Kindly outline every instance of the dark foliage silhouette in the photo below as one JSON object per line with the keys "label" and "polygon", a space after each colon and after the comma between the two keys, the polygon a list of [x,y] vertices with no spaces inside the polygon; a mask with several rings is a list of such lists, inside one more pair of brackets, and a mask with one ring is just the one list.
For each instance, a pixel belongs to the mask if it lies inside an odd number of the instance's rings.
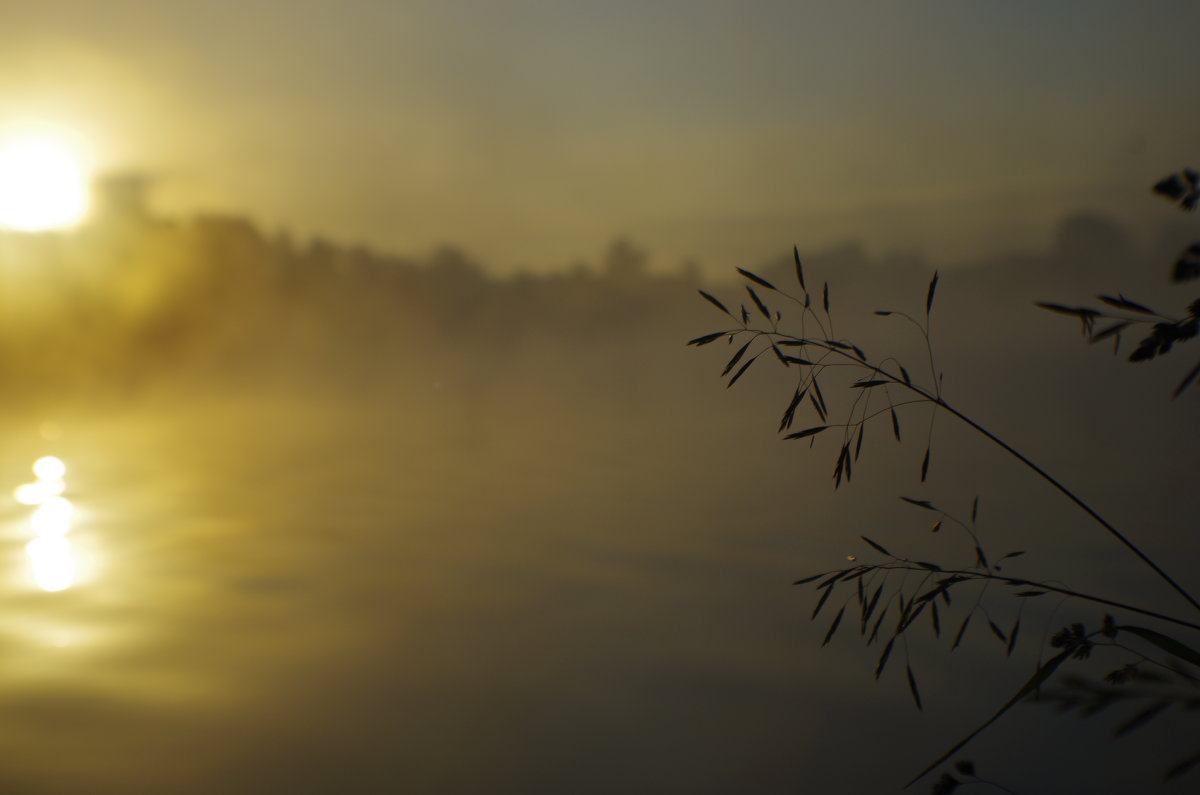
{"label": "dark foliage silhouette", "polygon": [[[946,399],[929,330],[940,278],[936,272],[927,286],[921,313],[882,309],[874,314],[910,325],[923,339],[926,360],[917,369],[893,356],[871,357],[857,343],[835,335],[828,283],[810,290],[798,250],[793,249],[797,294],[740,267],[747,303],[729,305],[706,291],[699,294],[733,322],[724,329],[693,338],[688,345],[709,346],[723,339],[736,348],[721,372],[731,387],[757,362],[770,359],[794,375],[795,384],[778,425],[784,439],[815,445],[832,437],[836,451],[831,475],[835,489],[851,481],[863,450],[867,425],[882,425],[897,443],[913,435],[903,431],[917,406],[929,406],[918,473],[923,484],[930,475],[933,418],[944,413],[1008,454],[1070,502],[1164,582],[1187,604],[1185,615],[1176,614],[1174,606],[1134,604],[1116,594],[1080,592],[1054,581],[1018,576],[1026,549],[994,549],[979,525],[980,498],[976,495],[960,513],[918,497],[900,496],[907,508],[927,514],[930,531],[962,540],[952,542],[966,553],[934,561],[912,558],[863,535],[869,559],[850,556],[849,565],[796,580],[816,590],[812,620],[831,615],[821,646],[852,625],[868,647],[879,646],[874,677],[899,666],[915,707],[923,709],[919,679],[909,652],[909,638],[919,629],[955,651],[970,631],[992,637],[1001,654],[1012,656],[1025,635],[1021,628],[1036,611],[1052,619],[1058,607],[1046,603],[1067,600],[1097,609],[1095,625],[1072,621],[1039,647],[1028,680],[985,721],[922,769],[909,785],[938,769],[1019,702],[1032,697],[1090,717],[1109,705],[1129,705],[1114,734],[1120,737],[1164,714],[1180,713],[1180,720],[1192,721],[1182,712],[1200,707],[1200,601],[1126,532],[1117,528],[1059,479]],[[1079,317],[1092,340],[1113,337],[1141,322],[1154,324],[1131,358],[1135,362],[1169,353],[1174,343],[1195,337],[1199,301],[1192,303],[1187,318],[1169,319],[1123,296],[1100,296],[1106,306],[1121,312],[1048,304],[1044,307]],[[965,783],[977,783],[971,762],[960,759],[955,773],[945,772],[932,791],[947,793]],[[1187,172],[1158,192],[1176,196],[1188,209],[1196,203],[1197,176]],[[1200,752],[1185,758],[1167,761],[1166,778],[1179,777],[1200,763]],[[788,326],[775,298],[799,309],[799,318]],[[812,414],[816,423],[793,431],[800,412]],[[1093,323],[1100,317],[1113,317],[1118,324],[1096,331]],[[1194,369],[1175,390],[1178,396],[1196,377]],[[1110,669],[1096,682],[1091,671],[1098,664]]]}
{"label": "dark foliage silhouette", "polygon": [[[1172,352],[1175,345],[1195,338],[1200,331],[1200,297],[1193,299],[1182,316],[1168,316],[1124,296],[1099,295],[1098,299],[1105,307],[1070,306],[1040,301],[1039,306],[1052,311],[1077,317],[1081,322],[1084,335],[1092,344],[1112,338],[1114,354],[1120,352],[1122,333],[1135,331],[1145,335],[1128,356],[1130,362],[1148,361]],[[1177,204],[1184,211],[1194,210],[1200,197],[1200,174],[1188,167],[1155,183],[1154,192]],[[1179,284],[1200,278],[1200,241],[1185,247],[1172,266],[1170,277],[1173,283]],[[1173,396],[1177,397],[1200,377],[1200,361],[1196,362],[1177,385]],[[1112,321],[1102,328],[1096,328],[1096,322],[1101,319]]]}

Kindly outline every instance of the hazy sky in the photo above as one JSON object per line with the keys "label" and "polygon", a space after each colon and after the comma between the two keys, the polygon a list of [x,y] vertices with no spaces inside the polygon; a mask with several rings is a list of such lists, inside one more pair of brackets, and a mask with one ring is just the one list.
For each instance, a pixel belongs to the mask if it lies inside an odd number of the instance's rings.
{"label": "hazy sky", "polygon": [[817,246],[856,236],[873,249],[921,248],[939,262],[1004,246],[1041,245],[1062,212],[1086,207],[1130,218],[1160,209],[1146,198],[1146,186],[1163,173],[1192,161],[1200,124],[1194,93],[1194,40],[1200,6],[1189,2],[692,2],[457,0],[453,2],[246,0],[201,3],[62,0],[1,1],[0,119],[37,117],[73,126],[91,140],[100,168],[141,170],[158,176],[155,204],[163,212],[219,211],[249,214],[267,227],[362,242],[405,253],[452,241],[498,266],[556,267],[596,252],[617,233],[627,233],[650,248],[666,266],[692,256],[721,270],[800,245]]}

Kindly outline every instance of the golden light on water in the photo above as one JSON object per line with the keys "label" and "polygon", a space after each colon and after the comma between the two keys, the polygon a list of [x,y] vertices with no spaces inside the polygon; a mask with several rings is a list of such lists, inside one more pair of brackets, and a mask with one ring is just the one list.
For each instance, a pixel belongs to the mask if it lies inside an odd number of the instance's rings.
{"label": "golden light on water", "polygon": [[27,552],[31,560],[35,582],[44,590],[53,592],[65,590],[73,584],[75,572],[74,561],[69,540],[62,537],[38,537],[27,544]]}
{"label": "golden light on water", "polygon": [[69,500],[60,496],[48,498],[40,505],[31,518],[31,524],[37,534],[41,538],[65,536],[69,531],[73,507]]}
{"label": "golden light on water", "polygon": [[61,480],[45,481],[40,480],[34,483],[23,484],[14,490],[14,498],[23,505],[40,505],[51,497],[61,495],[65,489],[65,482]]}
{"label": "golden light on water", "polygon": [[20,231],[35,232],[72,226],[80,222],[87,212],[89,203],[87,168],[79,146],[67,132],[48,127],[0,132],[0,226]]}
{"label": "golden light on water", "polygon": [[53,456],[47,456],[39,459],[34,463],[32,468],[35,475],[39,480],[48,481],[54,481],[61,480],[64,476],[66,472],[65,464],[58,458]]}
{"label": "golden light on water", "polygon": [[37,506],[29,521],[35,537],[25,547],[31,562],[35,584],[47,591],[62,591],[74,585],[76,569],[72,546],[67,537],[75,509],[68,498],[61,496],[65,489],[65,464],[57,457],[42,457],[33,464],[33,471],[39,480],[18,487],[13,494],[21,504]]}

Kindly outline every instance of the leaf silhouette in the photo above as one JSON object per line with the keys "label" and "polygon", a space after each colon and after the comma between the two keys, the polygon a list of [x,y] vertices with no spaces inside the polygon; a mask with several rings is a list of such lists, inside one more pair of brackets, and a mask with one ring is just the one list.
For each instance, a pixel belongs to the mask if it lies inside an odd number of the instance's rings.
{"label": "leaf silhouette", "polygon": [[818,601],[810,618],[810,620],[815,619],[828,599],[833,590],[834,583],[831,583],[825,587],[824,592]]}
{"label": "leaf silhouette", "polygon": [[1184,183],[1177,174],[1173,174],[1159,181],[1152,187],[1152,191],[1173,201],[1179,201],[1186,195],[1186,188]]}
{"label": "leaf silhouette", "polygon": [[923,707],[915,678],[912,670],[911,665],[906,665],[906,669],[907,679],[910,691],[918,709],[923,711]]}
{"label": "leaf silhouette", "polygon": [[1116,335],[1133,324],[1129,321],[1123,321],[1111,325],[1093,334],[1090,339],[1090,342],[1095,343]]}
{"label": "leaf silhouette", "polygon": [[879,679],[885,667],[894,645],[895,637],[893,636],[887,643],[877,663],[874,676],[877,681]]}
{"label": "leaf silhouette", "polygon": [[810,402],[822,422],[825,422],[827,418],[826,412],[815,395],[810,393],[809,396]]}
{"label": "leaf silhouette", "polygon": [[813,436],[822,431],[826,430],[828,426],[823,425],[821,426],[817,426],[790,434],[784,437],[786,439],[798,439]]}
{"label": "leaf silhouette", "polygon": [[1141,727],[1157,716],[1163,711],[1172,705],[1170,701],[1159,701],[1139,712],[1118,727],[1113,734],[1114,738],[1119,738]]}
{"label": "leaf silhouette", "polygon": [[818,381],[814,378],[812,381],[812,386],[817,400],[820,404],[821,408],[821,412],[823,416],[827,414],[828,410]]}
{"label": "leaf silhouette", "polygon": [[886,548],[864,535],[860,536],[867,544],[884,555],[890,557],[894,557]]}
{"label": "leaf silhouette", "polygon": [[783,415],[779,428],[779,432],[791,427],[794,417],[795,412],[804,396],[805,390],[796,390]]}
{"label": "leaf silhouette", "polygon": [[1128,632],[1142,638],[1175,657],[1200,667],[1200,653],[1172,638],[1156,631],[1144,628],[1132,626],[1117,626],[1116,630]]}
{"label": "leaf silhouette", "polygon": [[956,634],[951,647],[952,650],[959,646],[974,613],[968,613],[961,624]]}
{"label": "leaf silhouette", "polygon": [[745,288],[749,294],[760,313],[769,321],[772,319],[769,311],[764,303],[753,289],[749,285],[745,285]]}
{"label": "leaf silhouette", "polygon": [[1169,769],[1164,775],[1165,780],[1171,780],[1185,773],[1193,767],[1200,764],[1200,752],[1178,762]]}
{"label": "leaf silhouette", "polygon": [[776,289],[774,285],[766,280],[745,269],[738,267],[736,269],[742,276],[766,288],[774,291]]}
{"label": "leaf silhouette", "polygon": [[1176,398],[1195,381],[1200,374],[1200,361],[1196,366],[1190,371],[1176,388],[1173,393],[1172,397]]}
{"label": "leaf silhouette", "polygon": [[722,302],[710,294],[702,290],[698,290],[699,294],[708,301],[720,310],[731,317],[733,317],[732,313],[728,310]]}
{"label": "leaf silhouette", "polygon": [[727,384],[727,388],[735,384],[738,380],[758,358],[758,354],[744,363],[734,375]]}
{"label": "leaf silhouette", "polygon": [[1041,308],[1058,313],[1078,317],[1085,320],[1099,316],[1100,312],[1096,310],[1084,307],[1071,307],[1055,303],[1045,302],[1035,302],[1035,305]]}
{"label": "leaf silhouette", "polygon": [[1104,303],[1115,307],[1139,313],[1152,315],[1157,314],[1151,309],[1143,305],[1126,298],[1122,295],[1115,296],[1100,295],[1096,297]]}
{"label": "leaf silhouette", "polygon": [[821,645],[822,647],[828,644],[836,632],[842,619],[845,609],[844,605],[838,612],[827,632]]}
{"label": "leaf silhouette", "polygon": [[726,332],[717,332],[715,333],[709,334],[690,340],[686,345],[704,346],[724,336]]}
{"label": "leaf silhouette", "polygon": [[926,300],[926,315],[930,313],[934,298],[939,278],[938,272],[936,270],[929,285]]}
{"label": "leaf silhouette", "polygon": [[1006,656],[1011,656],[1016,644],[1020,627],[1020,618],[1019,615],[1010,631],[1008,642],[1006,646]]}
{"label": "leaf silhouette", "polygon": [[877,587],[872,596],[865,606],[862,613],[860,634],[865,634],[867,624],[877,605],[883,589],[882,584]]}
{"label": "leaf silhouette", "polygon": [[724,369],[722,373],[722,377],[731,372],[744,355],[754,340],[750,340],[740,347],[729,361]]}
{"label": "leaf silhouette", "polygon": [[867,641],[868,645],[873,644],[877,637],[882,624],[887,615],[890,608],[890,603],[886,603],[876,620],[869,637]]}
{"label": "leaf silhouette", "polygon": [[794,246],[794,258],[796,277],[803,292],[807,293],[801,261],[798,252],[798,247]]}

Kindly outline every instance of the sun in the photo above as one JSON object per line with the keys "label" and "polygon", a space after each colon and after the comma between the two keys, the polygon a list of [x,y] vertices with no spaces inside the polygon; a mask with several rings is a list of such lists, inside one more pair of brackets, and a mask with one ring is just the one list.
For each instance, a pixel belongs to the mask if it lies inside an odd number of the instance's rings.
{"label": "sun", "polygon": [[0,227],[27,232],[39,232],[73,226],[85,217],[89,203],[87,169],[78,144],[69,133],[54,128],[0,131]]}

